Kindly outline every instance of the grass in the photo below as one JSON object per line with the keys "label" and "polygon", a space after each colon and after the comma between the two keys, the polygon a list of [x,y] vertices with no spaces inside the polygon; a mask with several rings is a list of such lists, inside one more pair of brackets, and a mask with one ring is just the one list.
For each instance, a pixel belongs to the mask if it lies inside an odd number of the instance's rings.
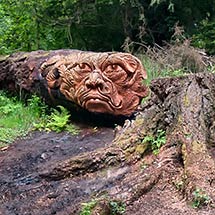
{"label": "grass", "polygon": [[148,77],[146,81],[146,84],[150,84],[151,81],[156,78],[163,77],[172,77],[181,76],[185,74],[186,73],[182,70],[184,69],[171,69],[167,66],[162,66],[157,62],[149,57],[145,54],[138,54],[137,56],[141,61],[144,66],[144,67],[147,72]]}
{"label": "grass", "polygon": [[3,145],[10,143],[19,136],[24,136],[31,130],[33,125],[32,122],[34,122],[39,121],[41,112],[42,112],[43,107],[39,105],[39,99],[35,96],[34,96],[28,101],[28,105],[25,105],[20,101],[16,98],[11,98],[7,97],[6,93],[5,93],[1,91],[0,94],[0,146]]}
{"label": "grass", "polygon": [[28,100],[26,104],[14,97],[13,98],[9,97],[4,91],[0,91],[0,147],[6,146],[8,144],[12,142],[17,138],[26,136],[30,131],[34,129],[49,131],[54,130],[52,131],[60,132],[65,130],[70,132],[73,134],[77,134],[78,130],[75,126],[69,123],[70,114],[66,109],[62,107],[58,110],[53,109],[50,115],[46,114],[47,107],[40,99],[40,98],[34,95]]}

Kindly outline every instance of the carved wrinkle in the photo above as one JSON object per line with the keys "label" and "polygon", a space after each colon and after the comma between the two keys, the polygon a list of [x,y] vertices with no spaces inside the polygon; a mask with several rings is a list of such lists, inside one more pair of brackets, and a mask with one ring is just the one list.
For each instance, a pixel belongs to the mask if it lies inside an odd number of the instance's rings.
{"label": "carved wrinkle", "polygon": [[142,97],[145,97],[147,89],[142,83],[143,79],[145,79],[147,75],[139,60],[135,57],[126,53],[99,53],[75,51],[65,57],[61,56],[56,56],[51,58],[41,66],[42,75],[47,81],[49,88],[59,89],[60,93],[64,95],[67,100],[72,101],[82,107],[92,112],[96,112],[107,113],[117,115],[131,115],[140,103]]}

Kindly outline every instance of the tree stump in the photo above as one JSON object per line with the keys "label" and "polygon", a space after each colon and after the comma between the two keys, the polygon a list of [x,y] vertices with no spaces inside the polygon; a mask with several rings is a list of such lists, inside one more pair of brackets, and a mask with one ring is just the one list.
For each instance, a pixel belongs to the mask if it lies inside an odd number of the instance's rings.
{"label": "tree stump", "polygon": [[[175,78],[163,78],[152,81],[151,86],[151,96],[147,102],[143,105],[142,110],[137,114],[136,119],[127,122],[119,131],[111,146],[77,156],[55,165],[51,170],[44,172],[39,175],[49,180],[61,180],[68,177],[70,178],[87,174],[114,166],[127,167],[133,168],[130,172],[126,173],[118,185],[109,190],[109,195],[113,198],[119,199],[128,205],[126,214],[159,214],[159,207],[165,207],[163,214],[213,214],[215,211],[213,205],[215,198],[215,129],[214,125],[215,113],[215,78],[214,74],[206,73],[201,73]],[[166,142],[160,149],[158,155],[154,155],[151,151],[151,146],[149,142],[143,143],[144,138],[149,135],[156,137],[158,130],[162,130],[166,132]],[[194,207],[202,207],[201,212],[192,208],[192,203]],[[141,165],[145,165],[144,170],[141,170]]]}

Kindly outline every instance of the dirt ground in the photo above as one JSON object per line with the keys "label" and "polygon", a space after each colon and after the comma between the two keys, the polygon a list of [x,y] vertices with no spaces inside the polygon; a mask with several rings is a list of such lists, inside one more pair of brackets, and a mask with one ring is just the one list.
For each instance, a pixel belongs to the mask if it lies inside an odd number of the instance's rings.
{"label": "dirt ground", "polygon": [[114,136],[113,129],[109,128],[104,129],[102,128],[97,130],[92,128],[85,129],[77,136],[72,136],[66,133],[54,133],[36,132],[32,133],[23,140],[19,140],[14,143],[6,150],[0,151],[0,189],[1,193],[0,200],[0,214],[5,215],[11,215],[15,214],[20,215],[29,214],[69,214],[73,213],[75,205],[90,196],[95,190],[99,190],[108,185],[101,179],[96,179],[78,177],[73,180],[47,181],[40,178],[40,173],[47,169],[52,165],[60,161],[84,152],[94,150],[100,147],[104,147],[106,144],[110,144]]}

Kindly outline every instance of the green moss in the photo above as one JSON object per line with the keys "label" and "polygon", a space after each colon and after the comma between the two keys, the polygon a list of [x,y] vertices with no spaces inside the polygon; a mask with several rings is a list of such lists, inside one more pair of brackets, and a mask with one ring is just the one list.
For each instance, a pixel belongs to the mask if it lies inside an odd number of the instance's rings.
{"label": "green moss", "polygon": [[188,96],[186,94],[184,97],[184,101],[183,101],[185,106],[188,107],[190,106],[190,102]]}
{"label": "green moss", "polygon": [[144,153],[147,149],[147,144],[138,144],[135,149],[135,153],[141,155],[145,154]]}

